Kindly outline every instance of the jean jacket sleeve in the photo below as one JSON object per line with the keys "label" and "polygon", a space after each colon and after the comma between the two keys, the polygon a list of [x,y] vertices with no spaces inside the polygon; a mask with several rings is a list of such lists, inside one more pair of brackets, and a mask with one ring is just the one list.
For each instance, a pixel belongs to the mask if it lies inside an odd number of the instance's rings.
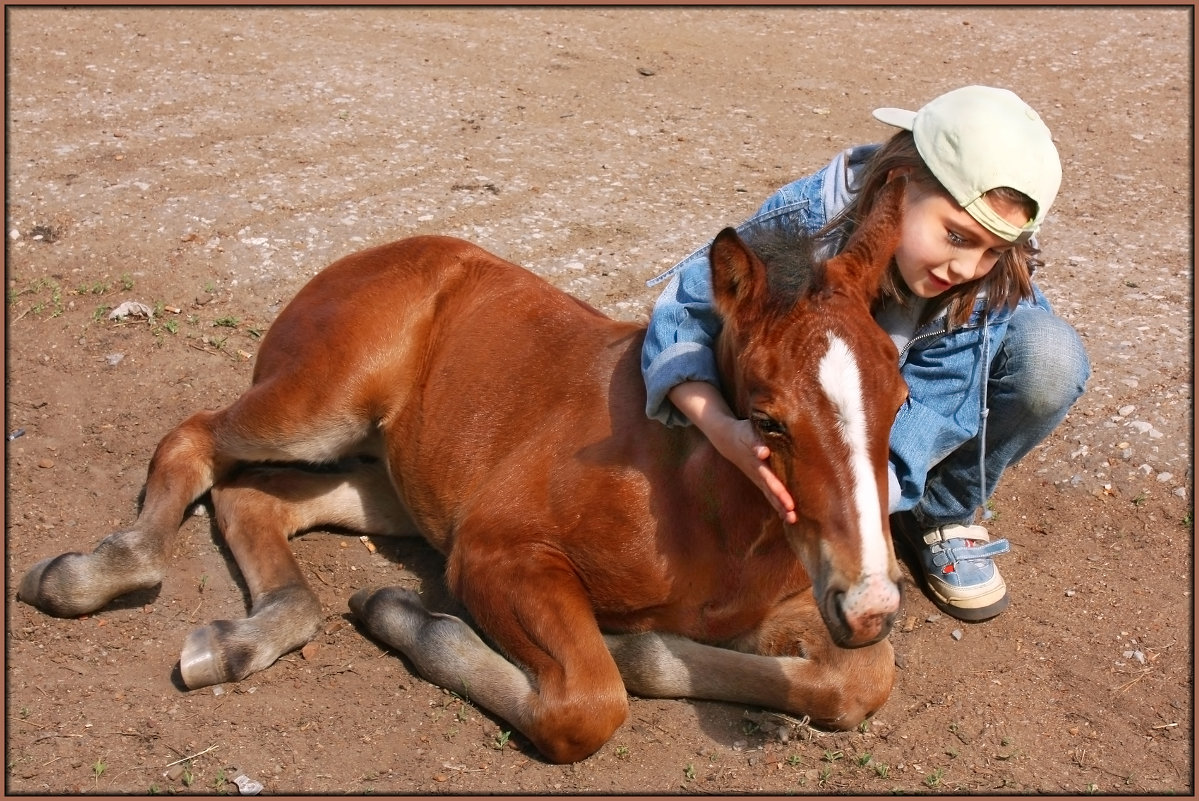
{"label": "jean jacket sleeve", "polygon": [[[642,353],[642,370],[647,389],[647,416],[670,425],[690,424],[669,402],[666,395],[673,387],[685,381],[698,380],[720,385],[714,352],[714,342],[722,326],[713,304],[708,245],[704,245],[650,284],[669,278],[669,283],[658,299],[653,309]],[[836,160],[824,170],[786,185],[769,197],[753,216],[736,228],[741,233],[783,218],[809,233],[814,233],[824,225],[830,215],[826,199],[826,177],[840,166]]]}

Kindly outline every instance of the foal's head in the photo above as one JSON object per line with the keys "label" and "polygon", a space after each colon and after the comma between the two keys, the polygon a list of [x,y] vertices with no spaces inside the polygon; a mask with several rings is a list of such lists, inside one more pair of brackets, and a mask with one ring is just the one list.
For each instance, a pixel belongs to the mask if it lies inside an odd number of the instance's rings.
{"label": "foal's head", "polygon": [[752,237],[753,250],[729,228],[715,239],[711,252],[714,299],[725,324],[718,345],[718,358],[730,402],[738,414],[749,419],[772,453],[770,464],[795,499],[798,523],[786,526],[786,535],[811,577],[816,600],[833,640],[845,647],[864,646],[887,636],[899,605],[898,571],[891,542],[888,518],[887,465],[890,428],[908,390],[899,373],[896,347],[871,317],[870,304],[898,244],[902,191],[898,181],[880,195],[870,216],[860,225],[842,253],[820,266],[810,262],[811,244],[791,237],[791,248],[778,248],[778,234]]}

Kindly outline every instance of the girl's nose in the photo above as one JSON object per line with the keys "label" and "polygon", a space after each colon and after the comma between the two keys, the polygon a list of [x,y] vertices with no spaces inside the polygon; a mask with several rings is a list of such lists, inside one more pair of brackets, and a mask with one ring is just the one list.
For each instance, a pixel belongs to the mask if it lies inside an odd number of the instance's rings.
{"label": "girl's nose", "polygon": [[961,257],[951,260],[948,265],[948,277],[951,282],[955,284],[960,284],[968,281],[973,278],[975,271],[974,266],[978,263],[971,261],[970,257]]}
{"label": "girl's nose", "polygon": [[963,283],[984,275],[989,269],[992,260],[988,259],[988,253],[986,251],[979,253],[966,253],[950,261],[948,268],[951,280],[955,283]]}

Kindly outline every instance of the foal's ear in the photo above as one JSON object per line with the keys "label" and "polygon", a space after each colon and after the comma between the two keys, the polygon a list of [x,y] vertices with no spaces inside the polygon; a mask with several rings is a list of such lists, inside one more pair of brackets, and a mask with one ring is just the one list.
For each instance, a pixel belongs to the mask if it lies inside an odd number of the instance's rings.
{"label": "foal's ear", "polygon": [[764,264],[748,247],[733,228],[729,227],[722,230],[715,238],[710,248],[710,265],[715,308],[722,318],[727,320],[736,316],[738,309],[757,308],[766,296],[766,270]]}
{"label": "foal's ear", "polygon": [[869,306],[878,293],[881,282],[900,242],[904,192],[907,182],[906,178],[897,178],[887,182],[881,189],[868,215],[855,230],[844,249],[826,265],[826,274],[829,286],[860,295]]}

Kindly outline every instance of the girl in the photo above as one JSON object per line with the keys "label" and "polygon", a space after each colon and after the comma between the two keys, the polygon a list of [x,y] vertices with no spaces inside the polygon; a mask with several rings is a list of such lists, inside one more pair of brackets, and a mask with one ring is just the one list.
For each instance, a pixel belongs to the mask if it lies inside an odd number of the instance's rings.
{"label": "girl", "polygon": [[[1040,261],[1035,238],[1060,186],[1061,166],[1048,129],[1033,110],[1011,91],[973,85],[939,96],[915,113],[887,107],[873,112],[879,121],[900,128],[886,144],[850,147],[819,172],[780,188],[740,230],[785,219],[817,238],[819,259],[836,255],[886,182],[905,180],[904,217],[900,243],[873,314],[898,347],[901,370],[911,393],[892,426],[888,487],[893,531],[916,552],[932,601],[947,613],[963,620],[985,620],[1007,608],[1009,594],[992,558],[1010,550],[1006,540],[992,541],[985,527],[972,524],[975,509],[985,503],[1005,468],[1025,455],[1057,426],[1082,392],[1091,367],[1073,327],[1055,315],[1031,278]],[[671,279],[654,308],[642,355],[649,416],[670,425],[696,424],[719,452],[745,472],[788,523],[796,520],[793,500],[766,463],[770,453],[746,420],[736,419],[720,392],[712,346],[721,326],[712,306],[707,246],[650,283]]]}

